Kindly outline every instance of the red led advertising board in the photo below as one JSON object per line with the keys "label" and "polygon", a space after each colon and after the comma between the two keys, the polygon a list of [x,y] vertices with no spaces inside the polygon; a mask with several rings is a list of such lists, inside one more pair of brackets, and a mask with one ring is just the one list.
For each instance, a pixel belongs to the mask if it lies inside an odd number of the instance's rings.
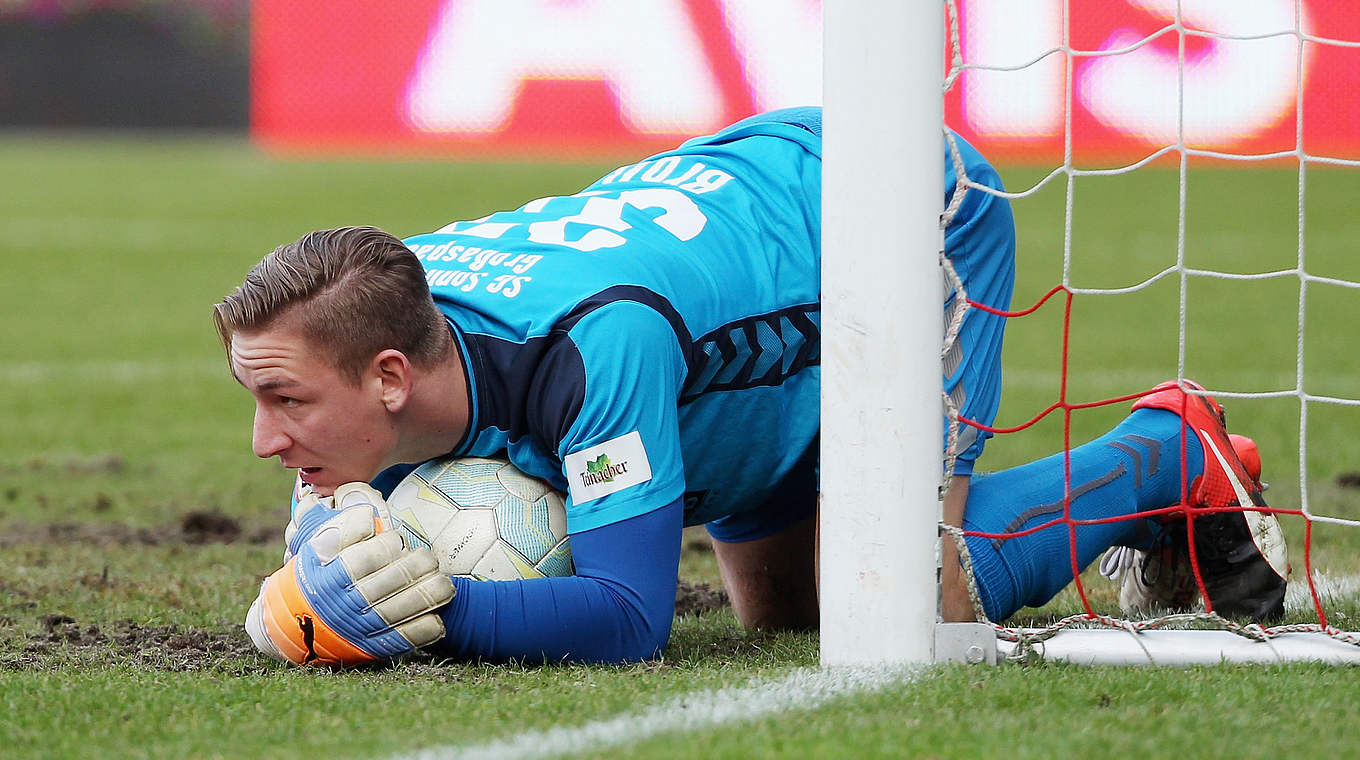
{"label": "red led advertising board", "polygon": [[[257,141],[274,151],[442,154],[463,157],[571,158],[639,155],[715,129],[759,110],[821,102],[821,3],[816,0],[412,0],[396,3],[326,0],[255,0],[252,9],[252,132]],[[1360,5],[1344,0],[1199,0],[1184,2],[1178,34],[1175,0],[959,0],[959,49],[963,66],[946,97],[946,122],[1000,161],[1061,162],[1068,120],[1075,162],[1131,161],[1179,141],[1192,148],[1254,155],[1302,149],[1312,155],[1360,159]]]}

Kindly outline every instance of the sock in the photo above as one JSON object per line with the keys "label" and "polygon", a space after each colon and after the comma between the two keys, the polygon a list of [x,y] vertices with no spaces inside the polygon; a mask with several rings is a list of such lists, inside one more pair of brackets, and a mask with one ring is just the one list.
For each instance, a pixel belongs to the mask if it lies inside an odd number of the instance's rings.
{"label": "sock", "polygon": [[[1116,517],[1178,504],[1181,500],[1180,416],[1164,409],[1138,409],[1106,435],[1071,450],[1071,518],[1080,520]],[[988,617],[996,622],[1007,618],[1022,606],[1041,606],[1073,580],[1068,526],[1061,523],[1027,535],[998,540],[971,536],[967,540],[980,593]],[[1064,456],[1060,453],[995,474],[973,476],[968,492],[964,529],[988,533],[1013,533],[1063,517]],[[1131,519],[1076,527],[1078,567],[1082,569],[1112,545],[1149,548],[1160,534],[1155,519]],[[1186,428],[1187,483],[1192,483],[1203,472],[1203,449],[1195,432]]]}

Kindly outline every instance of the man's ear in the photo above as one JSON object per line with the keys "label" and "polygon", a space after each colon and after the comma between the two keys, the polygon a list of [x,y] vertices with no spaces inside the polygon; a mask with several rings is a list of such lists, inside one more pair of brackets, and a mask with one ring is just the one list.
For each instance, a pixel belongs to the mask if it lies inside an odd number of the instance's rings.
{"label": "man's ear", "polygon": [[405,354],[394,349],[387,349],[378,353],[374,358],[372,367],[381,384],[380,399],[389,412],[399,412],[408,401],[412,391],[414,377],[411,363]]}

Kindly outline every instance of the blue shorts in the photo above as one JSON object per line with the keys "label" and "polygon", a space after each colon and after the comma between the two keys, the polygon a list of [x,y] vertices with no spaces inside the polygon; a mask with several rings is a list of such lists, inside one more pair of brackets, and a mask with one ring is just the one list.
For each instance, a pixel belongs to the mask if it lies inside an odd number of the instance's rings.
{"label": "blue shorts", "polygon": [[779,533],[793,525],[816,515],[819,480],[819,437],[816,437],[792,468],[777,485],[766,500],[758,508],[716,519],[706,524],[707,531],[715,540],[727,543],[745,542]]}

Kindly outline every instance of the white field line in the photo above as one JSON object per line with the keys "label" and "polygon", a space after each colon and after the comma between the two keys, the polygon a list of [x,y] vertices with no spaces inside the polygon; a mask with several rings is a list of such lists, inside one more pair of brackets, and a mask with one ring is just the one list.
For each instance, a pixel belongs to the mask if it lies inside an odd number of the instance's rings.
{"label": "white field line", "polygon": [[[1360,575],[1351,575],[1331,576],[1319,570],[1313,570],[1313,580],[1324,608],[1329,608],[1342,601],[1353,600],[1360,595]],[[1300,575],[1291,578],[1286,592],[1285,605],[1288,610],[1313,610],[1313,602],[1307,581]],[[1354,623],[1338,625],[1352,631]]]}
{"label": "white field line", "polygon": [[442,746],[392,756],[387,760],[524,760],[595,751],[640,742],[662,733],[691,731],[750,720],[785,711],[815,707],[828,701],[856,693],[871,692],[919,678],[921,669],[798,668],[779,680],[752,683],[744,687],[691,692],[642,710],[579,725],[529,732],[483,744]]}
{"label": "white field line", "polygon": [[[908,669],[894,670],[853,668],[825,669],[801,668],[776,681],[759,682],[745,687],[692,692],[642,710],[575,726],[557,727],[475,745],[448,745],[389,756],[388,760],[532,760],[568,754],[579,754],[641,742],[667,732],[684,732],[755,719],[788,710],[813,708],[831,700],[858,693],[877,691],[894,684],[915,681],[923,671]],[[1331,576],[1316,570],[1313,577],[1325,606],[1360,593],[1360,575]],[[1311,609],[1312,603],[1307,584],[1298,578],[1290,584],[1285,603],[1289,610]]]}

